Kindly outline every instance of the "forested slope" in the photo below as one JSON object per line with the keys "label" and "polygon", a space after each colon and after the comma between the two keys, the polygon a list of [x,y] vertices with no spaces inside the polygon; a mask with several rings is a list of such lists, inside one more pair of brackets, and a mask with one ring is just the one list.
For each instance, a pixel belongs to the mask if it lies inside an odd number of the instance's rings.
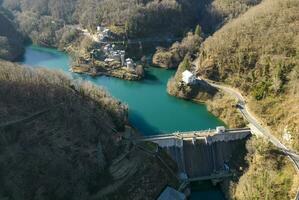
{"label": "forested slope", "polygon": [[[192,66],[191,61],[187,62],[187,58],[180,64],[177,74],[168,84],[168,90],[170,94],[184,98],[200,100],[206,102],[210,111],[220,117],[231,127],[239,127],[245,125],[244,121],[236,111],[236,101],[219,92],[207,100],[205,95],[210,91],[191,86],[184,86],[180,85],[182,71],[186,69],[193,71],[197,76],[204,77],[239,89],[248,101],[247,103],[252,112],[261,120],[263,126],[268,127],[275,136],[286,145],[298,151],[299,131],[299,118],[297,110],[299,110],[299,15],[299,5],[298,0],[265,0],[253,7],[243,14],[227,23],[220,29],[204,41],[199,49],[196,67]],[[241,200],[246,199],[293,199],[298,189],[298,176],[291,162],[274,147],[260,138],[252,138],[247,145],[248,154],[246,159],[249,166],[239,180],[234,180],[226,187],[225,191],[229,191],[228,198]]]}
{"label": "forested slope", "polygon": [[[0,61],[0,179],[0,199],[21,200],[25,199],[48,200],[55,199],[59,200],[74,199],[154,199],[166,185],[176,186],[176,179],[158,159],[134,146],[121,136],[134,134],[134,130],[127,127],[127,107],[111,97],[102,89],[87,83],[75,81],[58,72],[41,69],[33,69],[21,67],[7,62]],[[168,164],[175,172],[175,165],[169,160]],[[162,153],[158,153],[164,159],[169,158]]]}
{"label": "forested slope", "polygon": [[15,25],[13,21],[13,17],[10,12],[4,9],[0,6],[0,59],[14,60],[21,56],[24,50],[23,45],[23,37],[21,33],[17,30],[17,26]]}
{"label": "forested slope", "polygon": [[[193,24],[195,24],[191,30],[194,30],[194,33],[191,31],[188,32],[181,42],[175,42],[170,48],[166,49],[162,48],[158,48],[153,58],[153,64],[159,67],[170,68],[177,68],[185,56],[192,57],[196,56],[204,37],[205,38],[220,28],[231,20],[237,17],[241,14],[245,12],[251,7],[256,5],[260,3],[260,0],[215,0],[213,1],[202,1],[202,5],[197,9],[198,14],[194,20]],[[191,10],[192,4],[191,4],[187,11]]]}
{"label": "forested slope", "polygon": [[2,5],[14,13],[21,30],[25,32],[35,43],[51,46],[57,46],[62,35],[66,30],[65,24],[79,24],[83,27],[94,31],[96,26],[100,24],[107,26],[117,26],[122,33],[129,37],[136,37],[161,36],[166,37],[181,36],[192,28],[197,24],[202,25],[204,33],[210,33],[217,29],[226,19],[239,14],[251,6],[259,2],[258,0],[239,0],[235,1],[225,0],[186,0],[182,1],[178,0],[126,0],[122,1],[116,0],[65,0],[67,1],[51,0],[47,1],[43,0],[3,0]]}
{"label": "forested slope", "polygon": [[274,133],[282,140],[283,134],[288,133],[292,135],[292,139],[290,145],[299,150],[298,140],[299,142],[299,117],[297,111],[299,108],[299,69],[299,13],[297,12],[299,5],[297,0],[288,0],[284,1],[280,0],[266,0],[261,4],[251,9],[245,14],[237,19],[226,25],[212,36],[205,41],[200,52],[199,62],[197,71],[198,75],[204,76],[212,80],[220,81],[242,90],[251,100],[251,107],[266,124],[273,129]]}

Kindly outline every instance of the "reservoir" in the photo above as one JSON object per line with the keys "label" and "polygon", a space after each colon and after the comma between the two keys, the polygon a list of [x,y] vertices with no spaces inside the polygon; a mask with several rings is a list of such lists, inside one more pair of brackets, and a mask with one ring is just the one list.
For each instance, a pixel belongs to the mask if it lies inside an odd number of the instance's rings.
{"label": "reservoir", "polygon": [[[144,80],[136,82],[127,81],[110,77],[91,77],[84,75],[73,74],[69,73],[70,58],[66,53],[60,52],[55,49],[45,48],[33,45],[27,47],[22,64],[37,67],[45,67],[51,69],[60,70],[65,72],[76,78],[81,78],[91,82],[104,88],[109,91],[111,95],[129,106],[129,122],[144,135],[150,135],[166,133],[170,133],[178,131],[187,131],[212,129],[224,123],[208,112],[205,104],[198,104],[173,97],[167,94],[166,89],[168,79],[174,75],[175,71],[168,70],[150,67],[146,69],[146,76]],[[218,190],[213,190],[192,193],[191,199],[223,199],[222,193]]]}
{"label": "reservoir", "polygon": [[[220,120],[207,111],[205,104],[198,104],[173,97],[167,94],[166,89],[168,79],[174,75],[175,71],[151,67],[146,70],[146,76],[144,80],[135,82],[127,81],[111,77],[93,77],[82,75],[70,74],[73,76],[81,78],[92,82],[97,85],[104,87],[113,96],[129,106],[129,117],[130,123],[142,133],[146,135],[149,135],[165,133],[171,133],[177,131],[187,131],[211,129],[223,124]],[[57,70],[62,70],[68,73],[70,61],[68,54],[52,49],[33,46],[29,46],[26,50],[23,63],[25,65],[45,67]]]}

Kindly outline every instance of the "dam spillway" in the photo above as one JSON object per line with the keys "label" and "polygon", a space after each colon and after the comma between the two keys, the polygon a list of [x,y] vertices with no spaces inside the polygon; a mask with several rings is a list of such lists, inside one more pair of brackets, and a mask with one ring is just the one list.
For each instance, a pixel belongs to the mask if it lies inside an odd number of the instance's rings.
{"label": "dam spillway", "polygon": [[229,172],[229,163],[233,155],[234,154],[239,152],[244,146],[247,138],[251,135],[251,131],[247,127],[242,129],[229,129],[222,131],[211,130],[207,131],[193,132],[184,132],[162,135],[139,138],[138,141],[149,141],[157,144],[161,148],[165,150],[177,164],[179,173],[186,175],[188,179],[193,180],[199,179],[202,177],[213,177],[212,175],[221,173],[226,174]]}

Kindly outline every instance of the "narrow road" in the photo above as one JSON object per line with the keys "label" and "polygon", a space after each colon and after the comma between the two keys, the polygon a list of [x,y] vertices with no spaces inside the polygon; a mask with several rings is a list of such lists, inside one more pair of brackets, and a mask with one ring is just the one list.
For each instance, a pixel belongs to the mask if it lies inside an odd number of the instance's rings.
{"label": "narrow road", "polygon": [[179,41],[183,38],[181,37],[164,37],[166,38],[156,37],[141,38],[135,39],[130,39],[118,41],[105,41],[105,42],[100,40],[97,34],[94,34],[89,31],[88,30],[83,28],[79,25],[68,25],[67,27],[76,29],[82,32],[82,34],[88,37],[94,41],[94,42],[102,44],[125,44],[123,43],[134,44],[146,43],[163,42],[172,43],[176,41]]}
{"label": "narrow road", "polygon": [[[230,87],[218,84],[209,80],[205,79],[209,84],[229,94],[238,100],[238,109],[249,123],[253,125],[255,129],[256,129],[269,141],[281,151],[289,157],[293,163],[299,174],[299,155],[294,151],[290,149],[289,149],[282,143],[273,135],[271,134],[269,130],[263,127],[262,126],[260,122],[251,114],[246,104],[246,100],[238,90]],[[296,199],[299,200],[299,194],[298,192]]]}
{"label": "narrow road", "polygon": [[260,133],[262,133],[265,138],[266,138],[277,147],[280,149],[283,149],[288,151],[288,148],[284,145],[274,136],[266,129],[261,126],[259,122],[250,112],[246,104],[245,98],[242,95],[239,91],[235,89],[230,87],[217,84],[213,83],[209,83],[213,86],[229,94],[238,100],[238,109],[249,123],[253,125]]}
{"label": "narrow road", "polygon": [[[273,135],[271,134],[269,130],[261,126],[261,124],[250,112],[246,104],[246,100],[238,90],[230,87],[218,84],[209,80],[205,79],[211,85],[229,94],[238,100],[238,110],[242,113],[243,117],[259,131],[262,135],[282,152],[290,159],[297,171],[298,174],[299,172],[299,155],[294,151],[289,149],[283,144]],[[295,200],[299,200],[299,190],[298,190],[296,195]]]}

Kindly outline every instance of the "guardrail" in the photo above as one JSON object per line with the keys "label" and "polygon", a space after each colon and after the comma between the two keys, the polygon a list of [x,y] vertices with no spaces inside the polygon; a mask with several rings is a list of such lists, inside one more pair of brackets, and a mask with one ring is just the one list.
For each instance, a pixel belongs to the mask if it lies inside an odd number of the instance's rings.
{"label": "guardrail", "polygon": [[188,139],[196,137],[197,138],[205,138],[209,136],[211,136],[234,133],[237,132],[237,133],[242,132],[247,132],[245,131],[251,132],[251,129],[246,127],[246,128],[227,129],[224,133],[216,133],[216,129],[203,130],[199,131],[178,132],[176,132],[169,134],[163,134],[147,136],[143,136],[132,138],[131,139],[131,140],[138,141],[150,141],[155,140],[172,139]]}

